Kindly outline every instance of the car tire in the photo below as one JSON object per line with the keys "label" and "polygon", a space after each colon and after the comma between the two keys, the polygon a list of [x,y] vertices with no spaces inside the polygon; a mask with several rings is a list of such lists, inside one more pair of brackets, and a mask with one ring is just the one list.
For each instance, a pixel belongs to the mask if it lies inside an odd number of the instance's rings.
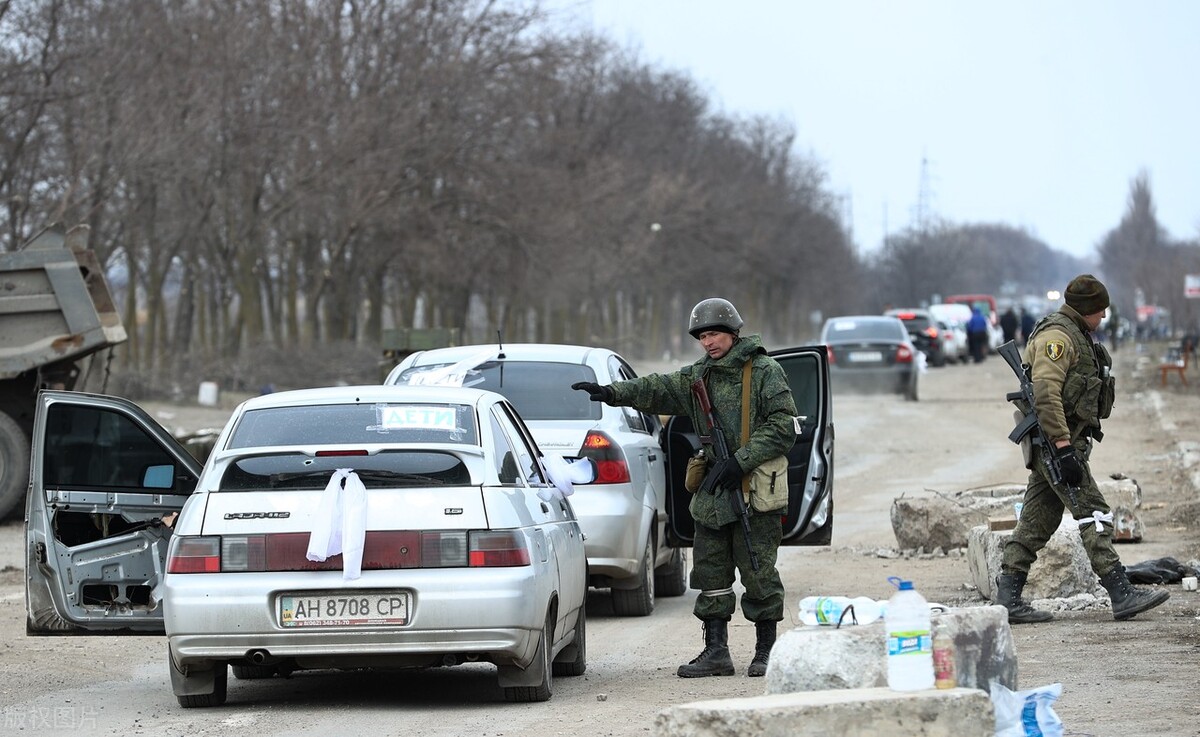
{"label": "car tire", "polygon": [[575,630],[573,642],[561,651],[552,666],[553,676],[566,676],[570,677],[582,675],[586,670],[586,601],[580,608]]}
{"label": "car tire", "polygon": [[276,666],[251,665],[232,665],[231,669],[234,677],[239,680],[252,680],[269,678],[275,675],[277,671]]}
{"label": "car tire", "polygon": [[534,662],[530,667],[537,667],[541,669],[541,682],[533,686],[512,686],[503,688],[506,701],[520,703],[543,702],[549,700],[552,694],[553,682],[553,666],[550,656],[553,640],[553,626],[552,615],[548,614],[540,637],[537,651]]}
{"label": "car tire", "polygon": [[906,399],[910,401],[919,401],[919,375],[910,383],[906,393]]}
{"label": "car tire", "polygon": [[686,550],[682,548],[674,548],[670,561],[656,571],[655,578],[656,595],[664,597],[675,597],[684,595],[688,588],[686,565]]}
{"label": "car tire", "polygon": [[0,412],[0,520],[9,516],[10,512],[21,507],[26,493],[29,481],[30,441],[16,421],[4,412]]}
{"label": "car tire", "polygon": [[653,564],[653,536],[648,536],[638,575],[639,582],[635,588],[627,589],[611,588],[614,613],[619,616],[647,616],[654,610],[655,578]]}
{"label": "car tire", "polygon": [[[228,668],[224,662],[213,663],[212,692],[199,694],[176,695],[179,705],[185,708],[210,707],[219,706],[225,703],[227,696],[227,690]],[[185,684],[192,680],[207,680],[209,676],[194,676],[182,673],[176,666],[174,660],[168,651],[169,666],[172,671],[172,681],[174,682],[178,679]]]}

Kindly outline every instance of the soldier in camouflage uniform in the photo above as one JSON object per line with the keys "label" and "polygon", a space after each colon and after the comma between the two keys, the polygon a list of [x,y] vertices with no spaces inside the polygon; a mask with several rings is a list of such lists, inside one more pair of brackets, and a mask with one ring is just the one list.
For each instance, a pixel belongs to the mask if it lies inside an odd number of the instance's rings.
{"label": "soldier in camouflage uniform", "polygon": [[1046,440],[1054,446],[1063,479],[1075,491],[1053,484],[1041,458],[1034,458],[1018,525],[1004,549],[995,602],[1008,608],[1010,624],[1051,620],[1051,613],[1033,608],[1020,597],[1032,564],[1060,523],[1065,507],[1079,523],[1082,542],[1093,569],[1111,596],[1114,619],[1123,620],[1166,602],[1169,593],[1132,587],[1111,541],[1111,513],[1087,465],[1093,441],[1102,439],[1101,421],[1110,415],[1115,389],[1109,353],[1091,338],[1110,303],[1106,287],[1089,273],[1072,280],[1065,291],[1065,305],[1036,324],[1028,339],[1024,360],[1030,366],[1036,414]]}
{"label": "soldier in camouflage uniform", "polygon": [[[718,473],[721,482],[715,492],[694,494],[689,510],[695,520],[694,561],[689,584],[700,591],[693,612],[703,623],[705,647],[699,656],[677,670],[680,677],[726,676],[735,672],[728,648],[728,623],[737,605],[733,587],[736,569],[745,588],[741,606],[745,617],[756,624],[756,648],[746,675],[757,677],[765,673],[778,622],[783,619],[784,589],[775,564],[782,535],[782,515],[788,496],[769,502],[750,497],[750,542],[759,560],[759,570],[752,569],[742,528],[726,494],[740,492],[743,476],[762,464],[786,453],[796,441],[793,420],[797,410],[783,368],[766,354],[759,335],[739,336],[744,321],[729,301],[713,297],[699,302],[691,313],[688,332],[700,342],[706,356],[674,373],[650,375],[604,386],[582,381],[571,388],[589,392],[592,399],[616,406],[630,406],[647,413],[688,416],[696,429],[706,428],[706,420],[690,388],[695,379],[704,377],[717,424],[722,428],[732,456],[724,462],[714,462],[712,448],[706,448],[710,472]],[[750,434],[748,443],[741,445],[742,383],[743,365],[751,361]]]}

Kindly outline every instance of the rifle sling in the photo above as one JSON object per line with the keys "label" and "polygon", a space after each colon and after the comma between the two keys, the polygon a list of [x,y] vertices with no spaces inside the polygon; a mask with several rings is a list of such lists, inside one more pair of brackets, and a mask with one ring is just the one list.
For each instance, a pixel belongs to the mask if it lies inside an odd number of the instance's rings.
{"label": "rifle sling", "polygon": [[[742,416],[741,420],[742,438],[741,446],[748,445],[750,437],[750,386],[752,363],[753,357],[746,361],[743,366],[742,389]],[[750,489],[750,473],[748,468],[742,477],[742,495],[748,494]]]}

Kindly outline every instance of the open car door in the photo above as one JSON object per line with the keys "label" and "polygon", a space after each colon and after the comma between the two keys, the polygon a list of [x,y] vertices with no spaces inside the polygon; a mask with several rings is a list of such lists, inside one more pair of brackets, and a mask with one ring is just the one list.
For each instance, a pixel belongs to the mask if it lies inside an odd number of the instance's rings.
{"label": "open car door", "polygon": [[[774,351],[769,354],[780,363],[789,381],[798,411],[796,443],[788,453],[789,503],[784,517],[782,545],[827,545],[831,543],[833,523],[833,481],[834,433],[828,360],[825,346],[805,346]],[[671,417],[663,433],[668,465],[668,513],[669,517],[668,542],[675,547],[691,547],[694,536],[694,522],[688,510],[691,495],[684,487],[685,462],[701,445],[689,417]]]}
{"label": "open car door", "polygon": [[45,391],[39,393],[33,427],[30,480],[26,511],[26,584],[27,630],[28,634],[151,634],[164,632],[163,609],[158,590],[164,571],[171,528],[162,522],[164,516],[179,511],[196,486],[202,465],[160,425],[133,403],[119,398],[75,392]]}

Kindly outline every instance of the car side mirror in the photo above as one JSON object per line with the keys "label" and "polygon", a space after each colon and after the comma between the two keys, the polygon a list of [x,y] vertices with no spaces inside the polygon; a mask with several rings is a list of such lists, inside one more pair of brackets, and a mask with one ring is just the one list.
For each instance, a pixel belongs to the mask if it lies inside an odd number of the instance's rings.
{"label": "car side mirror", "polygon": [[169,489],[173,487],[175,472],[174,464],[149,465],[144,471],[141,484],[143,488],[160,489]]}

